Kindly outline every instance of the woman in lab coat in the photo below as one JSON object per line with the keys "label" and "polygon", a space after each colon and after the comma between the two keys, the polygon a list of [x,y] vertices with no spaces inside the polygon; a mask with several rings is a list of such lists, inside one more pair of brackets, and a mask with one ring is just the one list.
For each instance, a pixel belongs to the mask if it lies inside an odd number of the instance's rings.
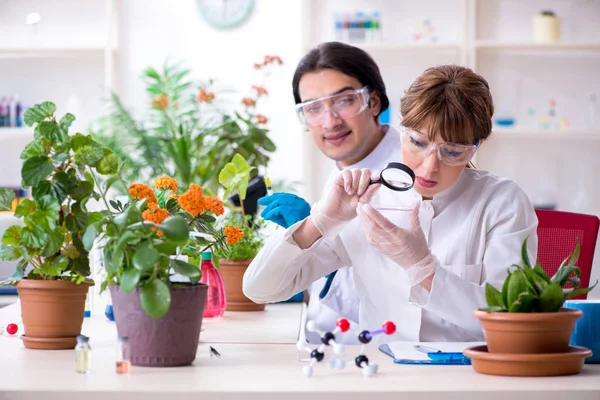
{"label": "woman in lab coat", "polygon": [[[469,69],[458,66],[440,66],[427,69],[408,89],[401,102],[401,143],[402,161],[416,173],[415,188],[399,195],[380,185],[369,185],[370,180],[378,176],[368,169],[342,170],[322,198],[312,207],[311,216],[270,238],[244,275],[244,293],[255,302],[268,302],[286,299],[309,286],[312,282],[344,265],[352,265],[357,293],[360,299],[359,319],[361,329],[375,330],[386,320],[394,321],[398,331],[392,336],[379,335],[382,340],[435,341],[479,341],[484,339],[479,321],[472,317],[473,310],[486,305],[484,291],[486,282],[500,289],[509,265],[520,262],[520,246],[528,237],[528,253],[533,260],[537,257],[537,220],[532,204],[523,191],[513,182],[488,172],[469,167],[470,159],[491,133],[493,104],[487,81]],[[398,207],[397,211],[377,206],[386,203],[387,207],[391,198]]]}

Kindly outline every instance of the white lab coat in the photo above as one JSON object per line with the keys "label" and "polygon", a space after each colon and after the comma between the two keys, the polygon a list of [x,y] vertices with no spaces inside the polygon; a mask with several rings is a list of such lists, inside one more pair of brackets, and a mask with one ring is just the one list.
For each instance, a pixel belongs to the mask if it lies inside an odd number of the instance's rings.
{"label": "white lab coat", "polygon": [[[403,268],[378,252],[367,242],[360,218],[350,220],[337,237],[329,242],[320,237],[310,248],[302,250],[293,242],[292,235],[299,226],[300,222],[270,238],[245,273],[243,287],[245,295],[259,303],[282,300],[308,287],[311,283],[344,265],[352,265],[356,289],[360,300],[359,319],[361,329],[376,330],[386,320],[394,321],[398,330],[392,336],[378,335],[376,342],[396,340],[421,341],[484,341],[480,322],[472,316],[473,310],[486,305],[484,291],[486,281],[499,289],[512,263],[520,263],[520,247],[527,236],[530,259],[535,260],[537,256],[537,219],[532,204],[523,191],[513,182],[482,170],[466,169],[455,184],[432,200],[423,200],[414,190],[398,193],[381,187],[371,203],[388,202],[392,193],[396,202],[409,205],[421,200],[419,213],[421,225],[431,250],[441,263],[434,276],[431,293],[418,285],[410,288]],[[383,214],[399,226],[408,227],[409,213],[389,211]]]}
{"label": "white lab coat", "polygon": [[[320,295],[326,283],[327,278],[321,278],[311,284],[309,290],[310,298],[307,310],[307,320],[312,320],[316,322],[318,328],[323,331],[329,331],[333,329],[337,320],[341,318],[348,318],[354,326],[358,324],[360,301],[356,289],[351,266],[340,267],[322,299]],[[356,164],[341,168],[336,163],[336,168],[330,175],[325,186],[325,191],[332,183],[342,169],[367,168],[373,170],[382,170],[390,162],[401,162],[400,139],[400,133],[389,125],[385,124],[381,126],[384,133],[382,140],[370,154]],[[320,339],[317,333],[305,332],[308,341],[312,343],[319,343]],[[343,343],[358,343],[357,338],[344,338]]]}

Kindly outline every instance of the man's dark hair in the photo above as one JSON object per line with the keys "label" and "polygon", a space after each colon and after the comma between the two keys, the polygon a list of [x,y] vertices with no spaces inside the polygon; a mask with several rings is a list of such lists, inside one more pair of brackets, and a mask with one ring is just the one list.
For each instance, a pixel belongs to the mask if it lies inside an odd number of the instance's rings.
{"label": "man's dark hair", "polygon": [[377,65],[370,55],[361,49],[344,43],[336,42],[325,42],[310,50],[299,62],[293,77],[292,83],[294,96],[296,104],[301,103],[299,91],[299,82],[304,74],[329,69],[335,70],[347,75],[355,78],[364,86],[368,86],[371,92],[377,92],[381,100],[381,108],[380,113],[386,110],[389,106],[389,100],[386,93],[386,89],[381,74]]}

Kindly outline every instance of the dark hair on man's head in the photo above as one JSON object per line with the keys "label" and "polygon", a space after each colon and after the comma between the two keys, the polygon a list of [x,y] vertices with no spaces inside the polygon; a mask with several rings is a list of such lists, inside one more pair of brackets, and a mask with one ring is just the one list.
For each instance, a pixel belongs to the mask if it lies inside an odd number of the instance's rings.
{"label": "dark hair on man's head", "polygon": [[297,104],[302,102],[299,92],[299,83],[302,77],[307,73],[317,72],[328,69],[335,70],[352,77],[356,79],[364,86],[368,86],[371,93],[377,92],[381,100],[381,112],[385,111],[389,106],[389,100],[386,93],[386,89],[381,74],[377,65],[370,55],[361,49],[350,45],[338,42],[325,42],[312,49],[302,58],[298,64],[294,74],[292,83],[295,102]]}

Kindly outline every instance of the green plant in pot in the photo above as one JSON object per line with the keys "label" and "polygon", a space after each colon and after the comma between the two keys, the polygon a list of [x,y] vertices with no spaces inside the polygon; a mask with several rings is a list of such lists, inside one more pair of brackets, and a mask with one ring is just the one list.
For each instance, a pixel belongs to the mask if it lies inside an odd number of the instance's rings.
{"label": "green plant in pot", "polygon": [[233,193],[237,193],[240,200],[240,207],[233,207],[233,212],[225,217],[225,221],[228,226],[228,232],[232,233],[228,238],[230,246],[226,248],[218,249],[214,252],[217,263],[225,284],[228,311],[259,311],[264,310],[266,305],[254,303],[243,294],[242,286],[244,273],[263,245],[264,239],[260,233],[260,228],[264,226],[264,221],[253,222],[250,215],[245,214],[243,205],[250,177],[250,172],[255,168],[249,165],[241,154],[237,154],[232,159],[219,173],[219,181],[226,190],[224,196],[226,198]]}
{"label": "green plant in pot", "polygon": [[488,307],[474,311],[474,316],[481,321],[489,353],[527,354],[536,353],[560,353],[568,351],[570,338],[576,322],[583,315],[580,310],[563,307],[564,302],[569,299],[589,292],[596,286],[597,282],[590,288],[580,288],[580,270],[575,264],[579,256],[580,247],[578,242],[573,252],[564,260],[555,274],[551,278],[539,263],[531,264],[527,252],[527,239],[524,240],[521,251],[521,265],[512,265],[500,290],[486,283],[485,294]]}
{"label": "green plant in pot", "polygon": [[102,213],[102,219],[89,226],[83,240],[85,247],[91,249],[96,241],[102,252],[106,277],[102,284],[102,290],[110,289],[118,334],[129,337],[132,364],[140,366],[179,366],[191,364],[195,359],[208,287],[200,282],[201,274],[199,266],[189,262],[189,257],[196,258],[207,248],[219,249],[227,247],[225,232],[216,228],[216,217],[224,212],[223,203],[217,198],[204,196],[200,186],[193,184],[183,193],[177,194],[178,183],[172,178],[164,176],[155,180],[156,192],[144,184],[138,183],[128,186],[128,192],[131,198],[126,204],[106,198],[107,193],[112,184],[124,184],[122,180],[113,179],[100,186],[100,192],[106,208]]}
{"label": "green plant in pot", "polygon": [[[22,218],[23,224],[10,226],[3,235],[0,256],[5,261],[17,262],[15,271],[2,285],[16,285],[21,302],[21,311],[25,332],[22,337],[25,347],[39,349],[65,349],[74,348],[83,322],[86,295],[94,282],[89,279],[90,273],[89,254],[83,243],[83,235],[89,225],[102,218],[101,213],[88,211],[87,204],[91,198],[98,198],[92,174],[111,175],[117,172],[117,156],[89,137],[80,133],[70,136],[68,130],[76,118],[67,112],[59,121],[55,116],[56,108],[55,103],[45,102],[34,106],[24,113],[24,123],[29,126],[35,125],[34,140],[26,146],[21,155],[22,162],[22,188],[31,188],[32,196],[20,202],[14,212],[15,217]],[[10,210],[14,195],[13,190],[2,188],[0,192],[0,209]]]}

